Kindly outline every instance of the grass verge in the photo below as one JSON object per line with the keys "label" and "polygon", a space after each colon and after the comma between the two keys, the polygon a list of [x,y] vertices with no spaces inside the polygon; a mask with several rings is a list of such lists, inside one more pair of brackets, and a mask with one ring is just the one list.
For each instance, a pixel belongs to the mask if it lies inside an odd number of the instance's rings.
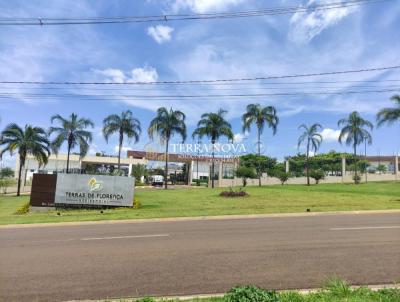
{"label": "grass verge", "polygon": [[[315,292],[304,294],[297,291],[291,291],[277,292],[265,290],[252,286],[235,287],[222,297],[198,298],[187,300],[183,300],[189,302],[400,302],[400,289],[397,288],[373,290],[367,287],[361,287],[354,289],[350,287],[347,283],[341,280],[332,280],[322,289]],[[148,298],[136,299],[105,300],[104,302],[129,302],[133,301],[140,302],[154,302],[154,298],[146,297]],[[169,299],[157,299],[166,302],[172,302],[183,301],[178,299],[173,300]]]}
{"label": "grass verge", "polygon": [[10,196],[0,196],[0,224],[12,224],[54,222],[110,220],[150,218],[181,217],[252,214],[285,213],[294,213],[305,212],[308,208],[312,212],[335,211],[400,209],[400,182],[373,182],[359,185],[349,184],[321,184],[308,187],[303,185],[281,185],[258,187],[247,187],[246,192],[250,195],[242,198],[232,198],[220,197],[219,193],[224,189],[184,189],[166,190],[160,189],[136,189],[136,195],[142,206],[138,209],[129,208],[109,209],[102,212],[98,210],[51,210],[47,212],[33,212],[23,213],[22,209],[29,200],[29,196],[14,197]]}

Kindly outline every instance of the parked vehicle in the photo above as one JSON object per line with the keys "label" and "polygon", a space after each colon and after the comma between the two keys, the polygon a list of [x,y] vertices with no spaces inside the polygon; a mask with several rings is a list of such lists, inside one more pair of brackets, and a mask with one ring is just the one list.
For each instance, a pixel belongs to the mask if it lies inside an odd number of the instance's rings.
{"label": "parked vehicle", "polygon": [[164,176],[160,175],[152,175],[154,176],[150,176],[150,183],[154,186],[162,186],[164,182]]}

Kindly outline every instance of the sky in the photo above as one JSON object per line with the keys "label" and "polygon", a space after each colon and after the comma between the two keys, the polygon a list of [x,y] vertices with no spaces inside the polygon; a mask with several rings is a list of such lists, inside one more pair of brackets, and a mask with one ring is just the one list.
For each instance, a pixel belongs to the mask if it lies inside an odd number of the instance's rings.
{"label": "sky", "polygon": [[[400,65],[400,3],[396,0],[390,0],[372,4],[314,12],[300,12],[278,15],[231,19],[176,21],[98,25],[38,26],[0,26],[0,81],[60,81],[83,82],[139,82],[232,79],[328,72]],[[253,127],[249,133],[242,133],[241,118],[247,105],[253,103],[276,107],[280,120],[276,136],[266,127],[262,136],[264,154],[281,159],[305,150],[296,146],[300,134],[299,125],[318,123],[322,125],[323,142],[318,153],[330,151],[351,152],[351,147],[339,144],[337,140],[340,131],[336,122],[356,109],[364,118],[374,122],[379,108],[394,106],[390,98],[395,92],[374,92],[355,94],[298,94],[306,92],[342,92],[358,90],[399,90],[400,69],[383,71],[276,80],[204,85],[173,85],[65,86],[0,84],[0,129],[13,121],[22,126],[28,124],[49,128],[51,115],[57,114],[68,116],[73,112],[94,121],[93,140],[89,154],[103,151],[108,154],[117,154],[117,136],[112,137],[107,144],[101,133],[102,121],[107,115],[129,110],[141,121],[143,131],[138,144],[125,141],[123,151],[130,149],[141,150],[149,143],[147,128],[157,109],[163,106],[183,111],[187,115],[188,141],[202,113],[225,109],[238,143],[244,143],[249,152],[255,152],[256,131]],[[70,1],[66,0],[50,1],[12,1],[0,0],[0,18],[21,17],[96,17],[207,13],[231,11],[244,11],[267,8],[294,6],[305,7],[317,4],[341,1],[313,0],[290,1],[224,0]],[[389,127],[385,126],[373,130],[373,144],[366,149],[369,155],[392,155],[400,152],[400,124]],[[261,97],[248,97],[147,99],[146,95],[261,94],[273,94]],[[13,166],[15,158],[5,155],[1,165]],[[30,94],[52,94],[48,96],[32,98]],[[102,94],[88,99],[83,95]],[[295,91],[295,95],[275,95]],[[174,137],[173,143],[180,142],[179,137]]]}

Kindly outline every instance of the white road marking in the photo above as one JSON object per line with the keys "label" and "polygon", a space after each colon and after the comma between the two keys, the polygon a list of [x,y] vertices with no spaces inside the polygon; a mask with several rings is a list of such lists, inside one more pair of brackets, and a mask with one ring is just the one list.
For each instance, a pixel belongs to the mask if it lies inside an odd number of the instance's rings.
{"label": "white road marking", "polygon": [[364,227],[346,227],[330,228],[331,231],[335,231],[350,230],[363,230],[380,229],[395,229],[400,228],[400,226],[366,226]]}
{"label": "white road marking", "polygon": [[149,235],[132,235],[122,236],[104,237],[93,237],[81,238],[80,240],[84,241],[95,240],[106,240],[119,239],[138,238],[144,238],[163,237],[167,237],[170,235],[168,234],[151,234]]}

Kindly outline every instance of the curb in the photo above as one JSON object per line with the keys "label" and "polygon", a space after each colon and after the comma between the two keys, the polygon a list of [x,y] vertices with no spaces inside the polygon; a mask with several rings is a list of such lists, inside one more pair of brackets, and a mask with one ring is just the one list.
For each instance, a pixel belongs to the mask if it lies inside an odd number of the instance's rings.
{"label": "curb", "polygon": [[[182,301],[192,300],[196,299],[217,298],[222,297],[226,294],[222,293],[217,293],[213,294],[201,294],[187,295],[163,296],[153,297],[155,301],[177,300]],[[135,301],[144,297],[126,297],[124,298],[117,298],[94,300],[69,300],[64,302],[67,302],[116,302],[127,301],[125,302]],[[361,285],[351,286],[352,289],[356,289],[362,287],[367,287],[372,290],[375,291],[383,289],[400,289],[400,284],[383,284],[379,285]],[[282,292],[295,291],[303,295],[317,292],[323,289],[321,288],[314,288],[310,289],[297,289],[277,290],[277,292]]]}
{"label": "curb", "polygon": [[62,222],[58,222],[23,224],[16,224],[0,225],[0,229],[14,229],[25,228],[48,227],[73,226],[119,224],[141,223],[156,222],[168,222],[191,221],[223,220],[257,219],[258,218],[273,218],[296,217],[308,217],[323,216],[346,215],[390,214],[400,214],[400,209],[396,209],[394,210],[378,210],[344,211],[322,212],[287,213],[263,214],[235,215],[200,216],[192,217],[179,217],[159,218],[155,218],[119,220],[110,220],[88,221]]}

